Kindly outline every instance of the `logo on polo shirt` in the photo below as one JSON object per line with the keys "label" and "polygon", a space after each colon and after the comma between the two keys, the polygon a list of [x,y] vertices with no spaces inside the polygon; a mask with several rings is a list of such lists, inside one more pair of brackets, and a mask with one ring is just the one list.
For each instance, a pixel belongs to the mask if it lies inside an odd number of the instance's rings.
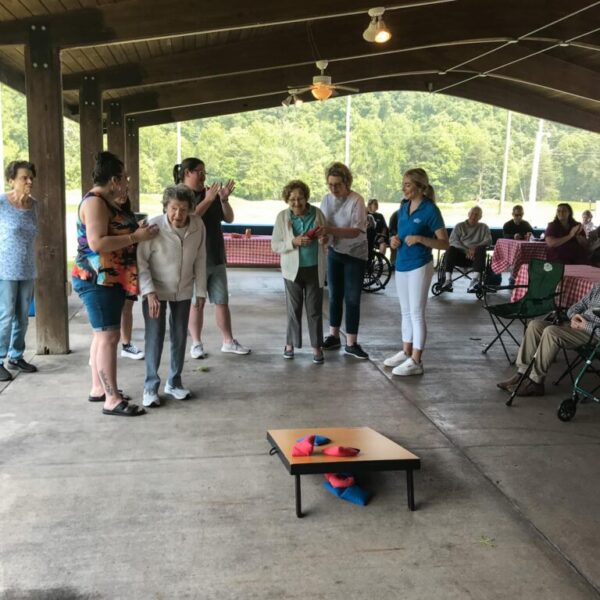
{"label": "logo on polo shirt", "polygon": [[421,219],[417,217],[412,221],[416,224],[420,224],[421,223]]}

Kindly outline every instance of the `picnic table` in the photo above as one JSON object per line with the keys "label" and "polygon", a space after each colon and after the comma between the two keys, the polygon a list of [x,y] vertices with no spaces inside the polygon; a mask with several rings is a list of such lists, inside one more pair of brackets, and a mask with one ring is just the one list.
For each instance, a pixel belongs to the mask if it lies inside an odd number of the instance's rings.
{"label": "picnic table", "polygon": [[512,271],[512,276],[516,278],[522,265],[527,264],[533,259],[538,259],[545,260],[547,255],[547,245],[541,241],[527,241],[501,238],[496,241],[491,264],[492,270],[497,273]]}

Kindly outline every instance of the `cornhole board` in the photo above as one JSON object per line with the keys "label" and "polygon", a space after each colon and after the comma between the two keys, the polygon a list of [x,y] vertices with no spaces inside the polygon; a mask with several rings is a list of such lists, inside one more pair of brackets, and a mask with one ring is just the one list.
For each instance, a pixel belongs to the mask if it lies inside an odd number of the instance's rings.
{"label": "cornhole board", "polygon": [[[415,511],[413,471],[420,468],[420,458],[383,435],[368,427],[336,428],[323,428],[313,427],[298,429],[279,429],[267,431],[267,439],[271,446],[271,454],[277,454],[288,472],[295,477],[295,490],[296,514],[298,518],[303,517],[301,502],[301,475],[335,472],[359,473],[397,470],[406,471],[408,509]],[[298,439],[311,434],[319,434],[332,440],[330,444],[316,447],[313,455],[305,457],[292,457],[292,449]],[[323,454],[321,450],[334,445],[355,447],[360,449],[360,453],[354,457],[334,457]]]}

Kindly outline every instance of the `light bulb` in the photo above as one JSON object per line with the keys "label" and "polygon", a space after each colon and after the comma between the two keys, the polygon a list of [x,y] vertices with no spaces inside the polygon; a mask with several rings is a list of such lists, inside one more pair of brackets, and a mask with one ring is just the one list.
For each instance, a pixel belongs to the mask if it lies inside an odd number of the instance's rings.
{"label": "light bulb", "polygon": [[323,85],[316,85],[311,88],[311,92],[314,98],[321,101],[325,100],[331,97],[333,91],[331,87]]}

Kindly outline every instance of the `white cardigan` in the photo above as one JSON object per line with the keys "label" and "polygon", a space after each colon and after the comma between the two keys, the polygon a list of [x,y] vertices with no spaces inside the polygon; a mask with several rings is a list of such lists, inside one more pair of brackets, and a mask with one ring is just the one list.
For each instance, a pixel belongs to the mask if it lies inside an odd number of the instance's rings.
{"label": "white cardigan", "polygon": [[138,243],[137,257],[140,291],[142,295],[156,293],[160,301],[180,301],[191,299],[195,282],[197,296],[206,297],[206,238],[205,227],[201,217],[191,215],[189,224],[183,240],[179,236],[168,221],[166,214],[149,219],[149,225],[156,224],[159,228],[159,234],[154,239]]}
{"label": "white cardigan", "polygon": [[[272,251],[281,255],[281,270],[284,278],[289,280],[294,281],[297,275],[299,268],[299,249],[293,246],[292,241],[294,237],[290,215],[290,209],[287,208],[278,214],[275,223],[272,236]],[[316,240],[318,247],[318,274],[320,287],[323,287],[325,282],[326,264],[325,247]],[[324,215],[320,209],[315,207],[316,211],[315,224],[319,227],[326,224]]]}

